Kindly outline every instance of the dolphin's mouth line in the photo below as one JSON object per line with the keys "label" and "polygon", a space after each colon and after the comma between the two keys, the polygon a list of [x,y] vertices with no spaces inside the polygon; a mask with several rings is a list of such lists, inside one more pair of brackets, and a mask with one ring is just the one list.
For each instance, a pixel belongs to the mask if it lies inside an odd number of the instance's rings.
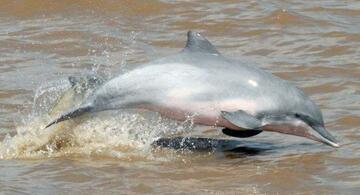
{"label": "dolphin's mouth line", "polygon": [[326,139],[323,139],[324,143],[325,143],[331,146],[338,148],[340,147],[340,144],[336,143]]}
{"label": "dolphin's mouth line", "polygon": [[313,131],[309,131],[309,136],[310,134],[309,138],[315,140],[333,147],[338,148],[340,147],[340,144],[335,141],[336,140],[331,140],[326,138],[318,132],[315,130],[311,130]]}

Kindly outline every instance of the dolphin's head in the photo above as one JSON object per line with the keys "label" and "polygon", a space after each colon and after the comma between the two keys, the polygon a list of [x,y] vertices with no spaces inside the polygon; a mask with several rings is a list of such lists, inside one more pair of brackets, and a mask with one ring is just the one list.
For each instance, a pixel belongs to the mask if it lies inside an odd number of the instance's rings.
{"label": "dolphin's head", "polygon": [[323,122],[317,121],[307,115],[296,113],[295,115],[294,113],[295,119],[295,121],[300,121],[301,125],[300,125],[304,130],[303,136],[310,139],[324,143],[333,147],[338,147],[340,146],[337,141],[326,129]]}
{"label": "dolphin's head", "polygon": [[318,141],[331,146],[334,147],[338,147],[340,146],[335,138],[326,130],[322,114],[320,109],[318,105],[307,96],[303,99],[303,102],[301,106],[301,110],[297,110],[293,115],[294,120],[304,124],[305,132],[305,137],[309,138],[313,140]]}
{"label": "dolphin's head", "polygon": [[264,120],[266,125],[262,128],[263,130],[272,131],[304,137],[310,139],[329,145],[333,147],[338,147],[340,146],[336,140],[325,128],[323,119],[322,114],[318,106],[312,101],[308,99],[307,101],[302,104],[301,108],[292,110],[292,111],[284,114],[280,114],[265,116],[263,120]]}

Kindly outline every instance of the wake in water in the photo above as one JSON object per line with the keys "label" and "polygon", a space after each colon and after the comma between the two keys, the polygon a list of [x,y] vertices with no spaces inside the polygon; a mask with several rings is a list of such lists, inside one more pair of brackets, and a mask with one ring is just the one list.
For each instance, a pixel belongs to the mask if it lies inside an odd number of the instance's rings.
{"label": "wake in water", "polygon": [[0,159],[25,158],[27,159],[36,158],[70,156],[100,156],[122,158],[131,158],[131,155],[137,154],[142,158],[151,158],[152,143],[161,137],[177,135],[180,133],[189,132],[193,127],[191,121],[177,122],[163,117],[158,114],[143,110],[122,110],[88,114],[78,118],[54,125],[50,128],[44,129],[46,123],[55,118],[65,111],[77,106],[94,90],[106,80],[98,75],[89,75],[87,76],[78,78],[74,77],[53,82],[40,87],[35,94],[33,110],[25,125],[16,127],[16,134],[11,137],[8,133],[0,143]]}

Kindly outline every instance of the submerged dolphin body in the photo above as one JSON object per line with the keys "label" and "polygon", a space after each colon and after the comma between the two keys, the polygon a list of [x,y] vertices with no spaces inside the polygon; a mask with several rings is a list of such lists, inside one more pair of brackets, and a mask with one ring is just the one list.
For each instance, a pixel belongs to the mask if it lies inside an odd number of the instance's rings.
{"label": "submerged dolphin body", "polygon": [[300,136],[324,143],[334,147],[339,147],[337,141],[325,128],[321,112],[316,104],[298,88],[266,71],[257,68],[255,64],[249,61],[229,59],[220,54],[212,44],[199,33],[189,31],[186,47],[179,53],[140,66],[108,81],[101,86],[86,100],[79,107],[64,114],[46,126],[47,127],[59,122],[73,118],[88,112],[94,112],[117,109],[138,108],[152,110],[173,119],[183,121],[190,117],[195,124],[222,127],[225,134],[237,137],[247,137],[255,135],[263,131],[271,131]]}

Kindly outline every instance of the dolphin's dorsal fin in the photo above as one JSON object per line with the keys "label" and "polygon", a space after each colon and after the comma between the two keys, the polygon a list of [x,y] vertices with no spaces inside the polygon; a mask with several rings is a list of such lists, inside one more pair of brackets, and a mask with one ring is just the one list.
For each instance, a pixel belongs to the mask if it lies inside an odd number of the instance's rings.
{"label": "dolphin's dorsal fin", "polygon": [[184,51],[199,52],[215,54],[220,54],[214,46],[204,37],[199,33],[194,31],[188,31],[187,36],[187,41]]}

